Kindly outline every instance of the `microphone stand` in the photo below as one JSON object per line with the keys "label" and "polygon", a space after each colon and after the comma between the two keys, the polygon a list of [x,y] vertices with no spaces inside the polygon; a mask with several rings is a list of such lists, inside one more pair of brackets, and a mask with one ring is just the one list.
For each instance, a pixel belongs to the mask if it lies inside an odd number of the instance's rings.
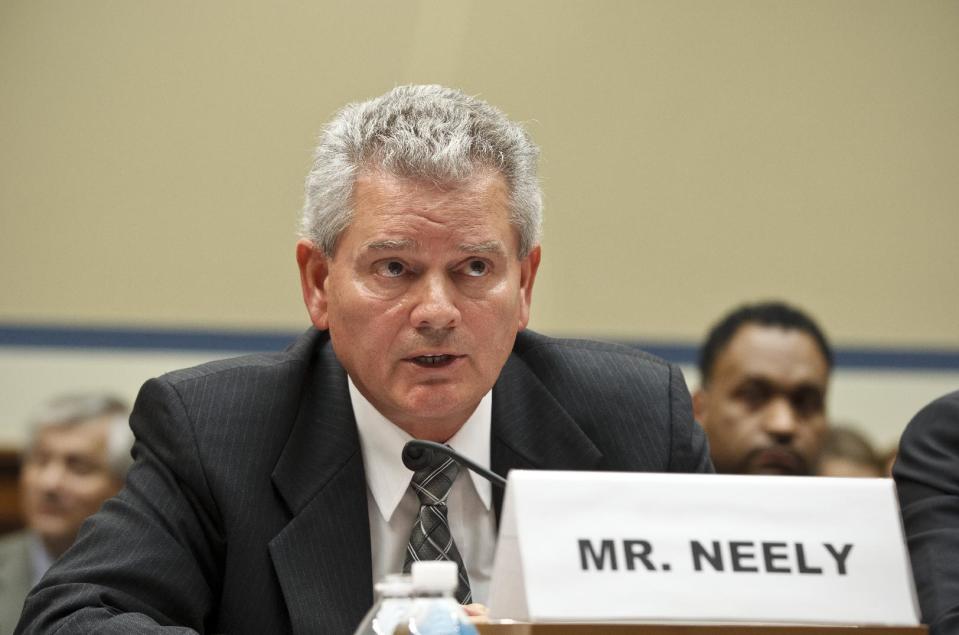
{"label": "microphone stand", "polygon": [[405,444],[402,455],[403,463],[409,470],[416,471],[431,464],[434,452],[447,456],[481,476],[497,487],[504,490],[507,482],[504,478],[481,466],[446,445],[430,441],[413,439]]}

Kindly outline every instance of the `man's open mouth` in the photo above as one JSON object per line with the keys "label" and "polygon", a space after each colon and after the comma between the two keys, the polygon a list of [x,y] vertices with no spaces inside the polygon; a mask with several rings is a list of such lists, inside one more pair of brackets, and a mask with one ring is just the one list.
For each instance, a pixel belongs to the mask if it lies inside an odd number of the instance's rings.
{"label": "man's open mouth", "polygon": [[413,357],[408,360],[419,366],[424,367],[435,368],[445,366],[450,364],[460,356],[444,354],[438,355],[425,355]]}

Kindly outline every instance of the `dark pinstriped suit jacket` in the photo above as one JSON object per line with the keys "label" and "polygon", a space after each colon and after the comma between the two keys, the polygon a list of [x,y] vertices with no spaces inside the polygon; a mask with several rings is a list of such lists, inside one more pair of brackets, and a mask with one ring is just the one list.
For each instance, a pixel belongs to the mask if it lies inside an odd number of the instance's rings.
{"label": "dark pinstriped suit jacket", "polygon": [[959,390],[939,398],[921,410],[911,421],[903,434],[894,472],[923,621],[930,625],[930,635],[951,635],[959,632]]}
{"label": "dark pinstriped suit jacket", "polygon": [[[76,545],[48,574],[27,603],[21,632],[59,633],[149,633],[159,625],[179,625],[206,633],[351,633],[372,602],[371,555],[365,474],[344,371],[333,354],[327,334],[310,330],[283,354],[249,356],[175,372],[143,385],[131,421],[137,436],[136,461],[124,491],[84,526]],[[521,332],[493,392],[491,465],[501,475],[514,468],[590,470],[711,471],[704,434],[692,418],[687,389],[677,368],[635,349],[592,342],[558,340]],[[497,492],[495,503],[498,514],[503,499]]]}

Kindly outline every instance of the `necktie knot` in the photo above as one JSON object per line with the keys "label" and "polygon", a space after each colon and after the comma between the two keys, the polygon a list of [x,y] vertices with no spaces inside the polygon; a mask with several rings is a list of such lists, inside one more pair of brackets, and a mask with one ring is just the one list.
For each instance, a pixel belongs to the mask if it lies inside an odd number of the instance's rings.
{"label": "necktie knot", "polygon": [[459,470],[458,464],[451,457],[437,454],[437,459],[429,465],[414,472],[411,484],[422,506],[445,505],[451,489]]}

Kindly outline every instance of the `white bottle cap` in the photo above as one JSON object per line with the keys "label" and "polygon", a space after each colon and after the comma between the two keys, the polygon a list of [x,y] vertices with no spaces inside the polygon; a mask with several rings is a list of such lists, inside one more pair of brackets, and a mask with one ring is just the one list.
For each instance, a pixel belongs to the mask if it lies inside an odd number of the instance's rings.
{"label": "white bottle cap", "polygon": [[381,581],[375,584],[374,589],[381,597],[396,597],[409,596],[412,592],[412,580],[410,575],[406,574],[387,574]]}
{"label": "white bottle cap", "polygon": [[458,583],[458,572],[457,563],[450,561],[419,561],[413,562],[411,568],[414,591],[419,592],[452,594]]}

